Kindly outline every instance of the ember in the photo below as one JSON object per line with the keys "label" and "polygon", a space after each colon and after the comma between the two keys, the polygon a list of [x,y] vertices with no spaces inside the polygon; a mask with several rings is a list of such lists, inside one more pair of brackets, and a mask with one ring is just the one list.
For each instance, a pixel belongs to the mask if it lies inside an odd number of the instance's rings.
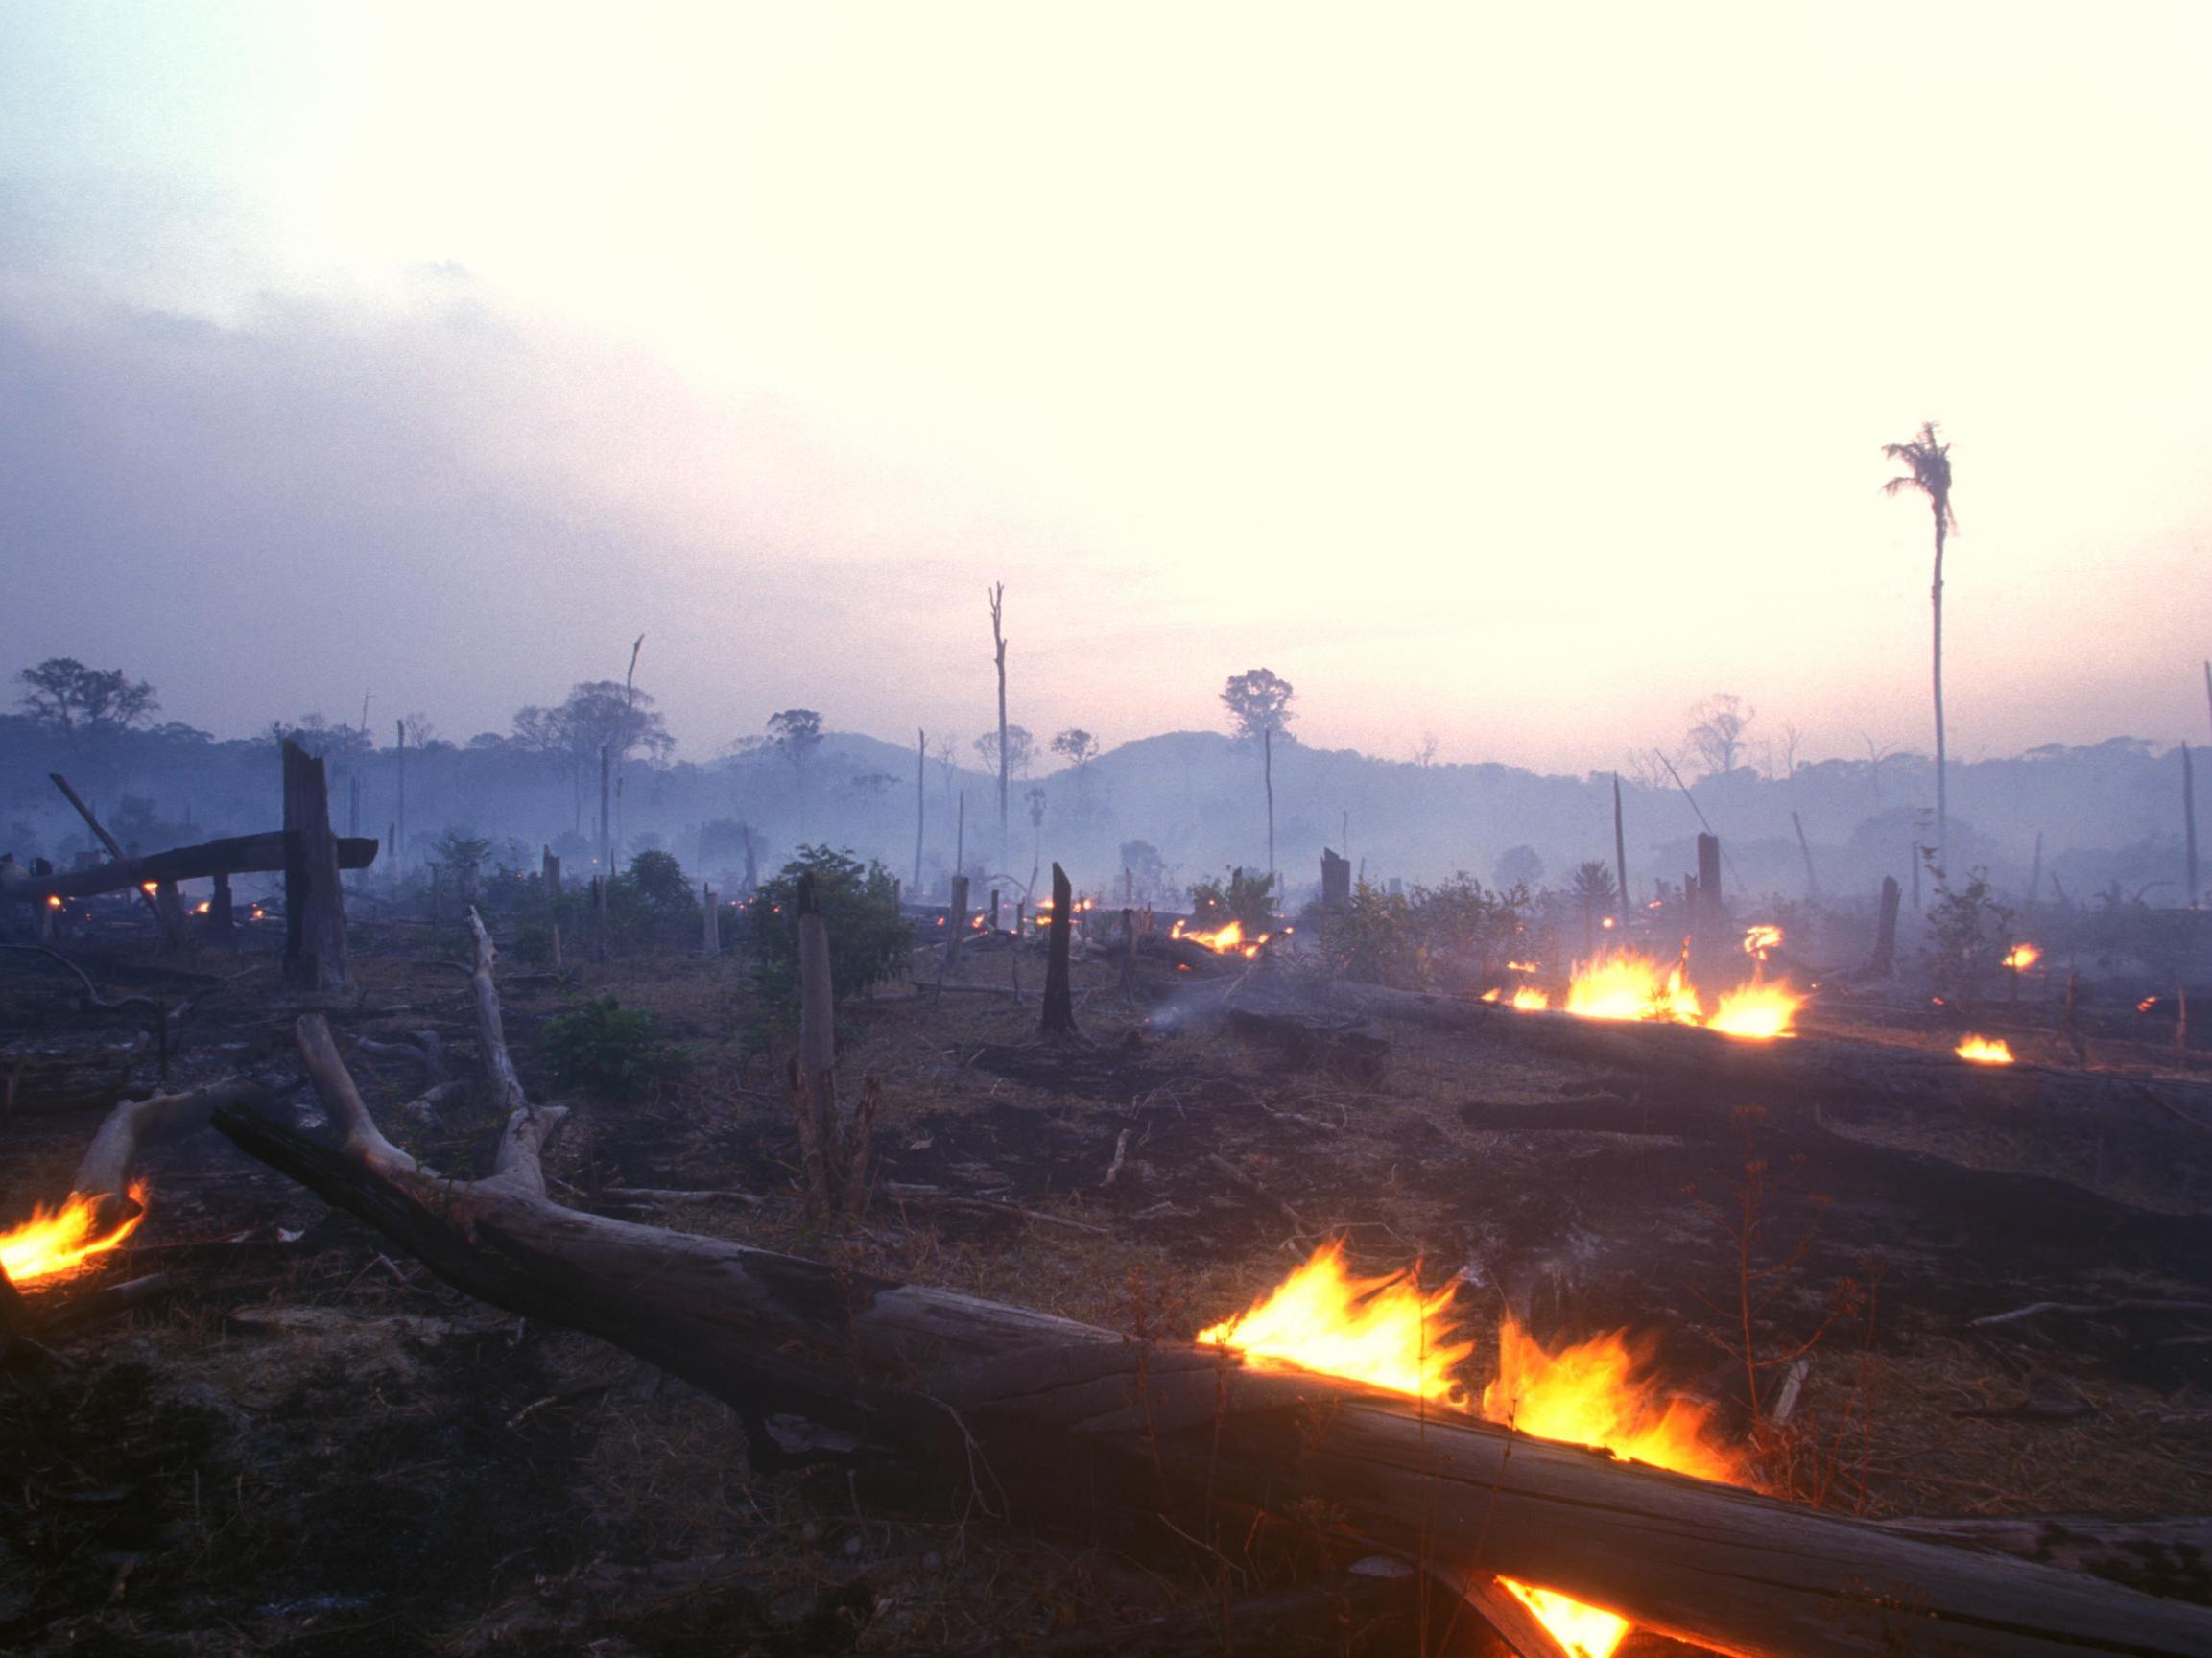
{"label": "ember", "polygon": [[2014,1057],[2006,1042],[2001,1039],[1989,1039],[1969,1032],[1954,1050],[1961,1058],[1976,1063],[2001,1065],[2014,1063]]}
{"label": "ember", "polygon": [[2002,965],[2016,972],[2024,971],[2034,966],[2040,959],[2042,953],[2038,947],[2029,943],[2019,943],[2003,959]]}
{"label": "ember", "polygon": [[74,1193],[57,1211],[35,1206],[31,1220],[0,1236],[0,1268],[18,1286],[72,1272],[90,1259],[116,1247],[144,1221],[147,1188],[142,1182],[131,1186],[130,1196],[137,1211],[106,1235],[95,1231],[100,1197]]}

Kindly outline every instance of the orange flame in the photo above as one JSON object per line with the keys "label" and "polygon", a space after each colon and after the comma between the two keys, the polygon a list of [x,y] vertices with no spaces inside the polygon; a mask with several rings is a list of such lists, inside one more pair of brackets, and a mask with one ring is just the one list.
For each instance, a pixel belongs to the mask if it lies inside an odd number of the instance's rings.
{"label": "orange flame", "polygon": [[2002,965],[2016,972],[2024,971],[2034,966],[2043,954],[2038,946],[2023,942],[2016,945],[2003,959]]}
{"label": "orange flame", "polygon": [[1240,922],[1232,920],[1215,931],[1186,930],[1183,922],[1178,920],[1171,930],[1170,937],[1195,943],[1221,954],[1241,954],[1249,959],[1256,957],[1260,947],[1270,941],[1272,934],[1262,934],[1248,942]]}
{"label": "orange flame", "polygon": [[1770,924],[1754,924],[1745,935],[1743,946],[1746,953],[1762,961],[1769,952],[1778,947],[1783,942],[1784,935],[1780,927]]}
{"label": "orange flame", "polygon": [[1679,963],[1668,964],[1631,951],[1618,951],[1575,967],[1565,1010],[1588,1018],[1691,1024],[1746,1039],[1768,1040],[1791,1034],[1796,1013],[1806,999],[1783,982],[1755,982],[1740,989],[1723,994],[1709,1013]]}
{"label": "orange flame", "polygon": [[1706,1025],[1711,1030],[1749,1039],[1768,1040],[1791,1033],[1795,1015],[1804,999],[1782,983],[1757,983],[1723,995]]}
{"label": "orange flame", "polygon": [[1585,1017],[1620,1020],[1670,1020],[1692,1024],[1700,1022],[1701,1012],[1695,992],[1688,985],[1679,965],[1668,967],[1645,956],[1624,951],[1598,958],[1593,963],[1577,963],[1569,989],[1567,1011]]}
{"label": "orange flame", "polygon": [[[1250,1358],[1354,1379],[1398,1393],[1457,1403],[1462,1389],[1450,1373],[1473,1351],[1445,1316],[1452,1286],[1424,1295],[1408,1273],[1363,1280],[1346,1271],[1342,1240],[1325,1244],[1275,1291],[1247,1313],[1201,1332],[1199,1341],[1230,1347]],[[1620,1331],[1550,1352],[1510,1319],[1500,1328],[1500,1372],[1480,1398],[1483,1416],[1534,1435],[1587,1446],[1704,1479],[1734,1482],[1743,1480],[1742,1461],[1712,1437],[1707,1408],[1667,1396],[1648,1373],[1652,1347]],[[1521,1599],[1567,1652],[1582,1658],[1609,1658],[1631,1628],[1625,1619],[1550,1590],[1501,1577],[1497,1581]]]}
{"label": "orange flame", "polygon": [[1523,987],[1515,990],[1510,1006],[1520,1010],[1543,1010],[1549,1007],[1549,994],[1543,990],[1532,987]]}
{"label": "orange flame", "polygon": [[1989,1039],[1969,1032],[1954,1051],[1961,1058],[1977,1063],[1998,1065],[2011,1064],[2015,1061],[2007,1042],[2002,1039]]}
{"label": "orange flame", "polygon": [[137,1212],[105,1235],[95,1232],[100,1196],[73,1193],[58,1210],[36,1206],[29,1221],[0,1236],[0,1267],[15,1285],[70,1273],[91,1258],[115,1248],[144,1221],[147,1186],[139,1181],[129,1192]]}
{"label": "orange flame", "polygon": [[1455,1290],[1451,1284],[1425,1295],[1409,1272],[1361,1279],[1347,1271],[1342,1239],[1324,1244],[1280,1286],[1243,1314],[1201,1331],[1198,1342],[1233,1348],[1249,1358],[1281,1362],[1307,1370],[1361,1381],[1392,1391],[1429,1399],[1457,1400],[1462,1390],[1449,1373],[1473,1352],[1472,1341],[1452,1341],[1455,1329],[1442,1316]]}

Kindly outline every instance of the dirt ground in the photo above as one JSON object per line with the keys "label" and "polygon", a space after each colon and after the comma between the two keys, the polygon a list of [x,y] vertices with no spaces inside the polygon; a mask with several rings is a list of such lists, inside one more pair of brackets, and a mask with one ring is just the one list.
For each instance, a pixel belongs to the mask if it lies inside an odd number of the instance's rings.
{"label": "dirt ground", "polygon": [[[630,960],[508,983],[509,1034],[534,1098],[554,1092],[532,1043],[542,1021],[597,993],[654,1010],[694,1054],[685,1078],[640,1104],[583,1098],[548,1166],[561,1201],[1004,1299],[1121,1329],[1183,1336],[1246,1306],[1326,1238],[1344,1236],[1359,1267],[1456,1279],[1478,1387],[1507,1308],[1552,1339],[1627,1326],[1653,1333],[1655,1370],[1743,1433],[1801,1355],[1805,1401],[1786,1429],[1762,1432],[1757,1471],[1770,1487],[1869,1516],[2035,1513],[2190,1514],[2212,1507],[2212,1320],[2180,1313],[2057,1315],[1976,1330],[1968,1321],[2037,1301],[2212,1300],[2212,1196],[2202,1129],[1808,1113],[1782,1100],[1690,1121],[1636,1078],[1528,1051],[1491,1034],[1372,1019],[1358,1030],[1383,1045],[1292,1054],[1203,1016],[1230,983],[1079,964],[1078,1016],[1095,1046],[1072,1057],[1027,1047],[1035,1001],[890,989],[844,1015],[844,1066],[883,1079],[881,1194],[859,1227],[812,1228],[790,1192],[795,1143],[740,958]],[[0,1377],[0,1649],[20,1654],[1021,1652],[1263,1589],[1162,1540],[1049,1534],[868,1505],[841,1482],[754,1472],[728,1409],[597,1340],[518,1320],[450,1291],[378,1235],[209,1134],[149,1155],[150,1219],[85,1284],[165,1271],[167,1294],[59,1344],[67,1368]],[[172,1067],[178,1085],[284,1062],[294,1012],[253,939],[245,955],[168,969],[92,962],[103,986],[191,1001]],[[0,959],[0,1056],[35,1079],[131,1067],[134,1092],[155,1082],[141,1017],[87,1010],[67,976]],[[459,1075],[475,1076],[466,983],[425,945],[377,952],[356,959],[364,993],[333,1025],[368,1035],[438,1029]],[[0,1227],[60,1196],[113,1091],[72,1107],[24,1088],[0,1128]],[[423,1125],[395,1111],[420,1085],[407,1062],[357,1059],[354,1072],[394,1139],[449,1173],[484,1167],[495,1123],[480,1101]],[[1927,1041],[1869,1008],[1826,1007],[1829,1032]],[[1009,955],[976,951],[952,983],[1007,985]],[[1239,987],[1254,1006],[1303,992],[1272,972]],[[698,1200],[625,1198],[624,1188],[723,1193]],[[1466,1628],[1433,1649],[1483,1650]]]}

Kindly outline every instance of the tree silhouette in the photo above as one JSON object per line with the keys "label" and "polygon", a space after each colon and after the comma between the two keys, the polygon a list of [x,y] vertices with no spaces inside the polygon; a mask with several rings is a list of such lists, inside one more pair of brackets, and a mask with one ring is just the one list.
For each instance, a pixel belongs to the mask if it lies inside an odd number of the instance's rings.
{"label": "tree silhouette", "polygon": [[821,714],[815,710],[792,708],[772,715],[767,722],[767,731],[773,746],[792,766],[798,793],[803,803],[809,764],[823,741]]}
{"label": "tree silhouette", "polygon": [[121,670],[92,670],[74,658],[53,658],[18,672],[17,678],[26,688],[18,699],[31,719],[40,724],[71,737],[118,733],[148,718],[160,707],[153,686],[145,681],[130,681]]}
{"label": "tree silhouette", "polygon": [[1755,710],[1745,706],[1739,695],[1718,692],[1691,709],[1692,725],[1686,736],[1689,746],[1705,762],[1710,775],[1724,775],[1737,768],[1745,743],[1744,733],[1755,717]]}
{"label": "tree silhouette", "polygon": [[1266,802],[1270,883],[1275,876],[1274,807],[1272,777],[1272,746],[1274,734],[1285,732],[1292,718],[1288,708],[1296,693],[1291,684],[1264,667],[1250,670],[1227,679],[1221,699],[1231,715],[1239,738],[1256,742],[1262,751]]}
{"label": "tree silhouette", "polygon": [[1936,423],[1924,422],[1915,439],[1884,445],[1884,456],[1908,467],[1907,472],[1888,481],[1883,491],[1891,496],[1910,487],[1927,496],[1934,522],[1934,559],[1931,597],[1933,619],[1933,692],[1936,738],[1937,813],[1938,859],[1947,868],[1947,820],[1946,756],[1942,687],[1942,568],[1947,533],[1957,528],[1950,502],[1952,476],[1947,445],[1939,441]]}

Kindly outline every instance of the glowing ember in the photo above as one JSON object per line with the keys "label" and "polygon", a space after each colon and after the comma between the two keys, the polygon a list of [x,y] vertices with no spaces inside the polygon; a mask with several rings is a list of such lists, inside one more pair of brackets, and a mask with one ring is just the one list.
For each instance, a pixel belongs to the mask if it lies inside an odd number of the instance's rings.
{"label": "glowing ember", "polygon": [[114,1248],[143,1222],[146,1186],[137,1182],[129,1193],[138,1211],[107,1234],[95,1231],[99,1197],[75,1194],[56,1211],[35,1206],[31,1220],[0,1236],[0,1267],[17,1286],[70,1272],[93,1257]]}
{"label": "glowing ember", "polygon": [[63,907],[63,900],[58,895],[50,895],[46,901],[49,908],[59,910]]}
{"label": "glowing ember", "polygon": [[1508,960],[1507,967],[1509,971],[1523,973],[1533,973],[1538,971],[1537,963],[1513,960]]}
{"label": "glowing ember", "polygon": [[1969,1032],[1954,1051],[1961,1058],[1977,1063],[1999,1065],[2014,1063],[2014,1057],[2006,1042],[2001,1039],[1989,1039]]}
{"label": "glowing ember", "polygon": [[2030,943],[2019,943],[2003,959],[2004,966],[2016,972],[2023,971],[2033,967],[2040,958],[2042,953],[2039,948]]}
{"label": "glowing ember", "polygon": [[1784,935],[1779,927],[1769,924],[1759,924],[1751,927],[1745,936],[1743,945],[1745,952],[1763,962],[1769,952],[1782,944]]}
{"label": "glowing ember", "polygon": [[1230,1347],[1250,1358],[1280,1361],[1307,1370],[1361,1381],[1390,1390],[1428,1399],[1457,1399],[1462,1391],[1449,1373],[1473,1352],[1473,1343],[1450,1340],[1455,1329],[1441,1316],[1454,1292],[1451,1283],[1425,1296],[1409,1272],[1361,1279],[1346,1270],[1342,1239],[1324,1244],[1276,1290],[1242,1315],[1200,1332],[1199,1342]]}
{"label": "glowing ember", "polygon": [[1568,995],[1567,1011],[1585,1017],[1620,1020],[1670,1020],[1687,1023],[1700,1023],[1701,1012],[1695,992],[1688,985],[1679,965],[1667,966],[1641,955],[1622,951],[1576,967]]}
{"label": "glowing ember", "polygon": [[1795,1013],[1805,1000],[1781,983],[1755,983],[1736,991],[1724,994],[1711,1017],[1706,1022],[1708,1029],[1755,1041],[1773,1039],[1791,1033]]}
{"label": "glowing ember", "polygon": [[2156,1005],[2157,1000],[2156,996],[2151,996],[2138,1003],[2136,1009],[2139,1013],[2145,1013],[2151,1011]]}

